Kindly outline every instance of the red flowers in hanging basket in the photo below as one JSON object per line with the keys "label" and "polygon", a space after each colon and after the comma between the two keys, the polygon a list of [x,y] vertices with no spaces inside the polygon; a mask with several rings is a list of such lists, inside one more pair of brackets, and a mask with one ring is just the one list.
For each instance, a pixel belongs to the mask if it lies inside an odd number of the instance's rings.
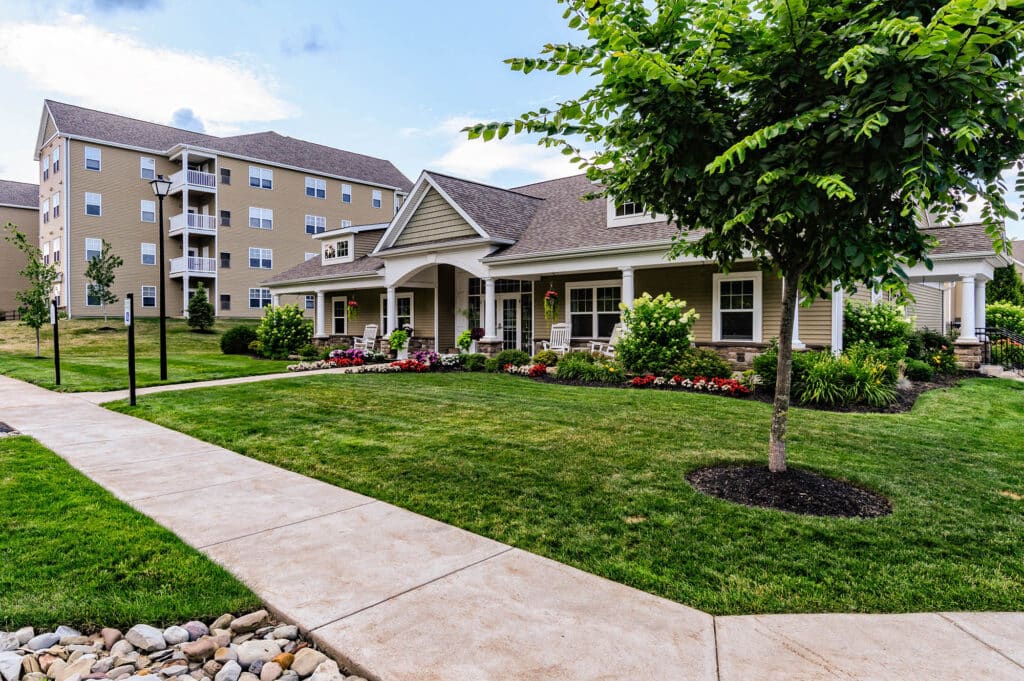
{"label": "red flowers in hanging basket", "polygon": [[347,307],[348,317],[351,319],[355,319],[358,317],[359,309],[359,303],[353,299],[349,299],[347,302]]}

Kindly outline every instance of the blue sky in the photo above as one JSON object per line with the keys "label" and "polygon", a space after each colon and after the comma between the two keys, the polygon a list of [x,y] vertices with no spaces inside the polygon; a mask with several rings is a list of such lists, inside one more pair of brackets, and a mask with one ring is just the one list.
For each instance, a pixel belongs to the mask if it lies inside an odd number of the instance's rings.
{"label": "blue sky", "polygon": [[[468,123],[505,118],[579,94],[586,87],[583,78],[512,73],[502,61],[506,57],[535,55],[543,44],[574,38],[561,16],[563,6],[552,0],[467,0],[363,2],[348,0],[302,2],[207,0],[4,0],[0,24],[0,90],[6,94],[0,117],[5,142],[0,147],[0,177],[34,182],[38,172],[32,158],[42,99],[47,97],[158,122],[197,128],[220,135],[272,129],[285,134],[392,160],[412,180],[425,167],[508,187],[576,172],[557,151],[545,149],[522,137],[487,143],[468,141],[459,130]],[[1024,224],[1018,222],[1010,230],[1024,238]]]}

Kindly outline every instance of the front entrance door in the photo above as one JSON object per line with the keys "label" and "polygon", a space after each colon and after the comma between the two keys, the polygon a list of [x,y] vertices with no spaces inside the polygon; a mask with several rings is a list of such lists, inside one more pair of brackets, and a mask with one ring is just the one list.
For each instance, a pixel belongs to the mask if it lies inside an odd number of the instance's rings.
{"label": "front entrance door", "polygon": [[496,294],[497,320],[496,329],[498,337],[503,340],[503,349],[520,349],[521,312],[520,293],[513,294]]}

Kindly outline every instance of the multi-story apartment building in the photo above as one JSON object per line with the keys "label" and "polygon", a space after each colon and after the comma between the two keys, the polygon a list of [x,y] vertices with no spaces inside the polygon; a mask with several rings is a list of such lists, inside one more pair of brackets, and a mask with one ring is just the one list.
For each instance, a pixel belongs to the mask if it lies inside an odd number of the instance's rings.
{"label": "multi-story apartment building", "polygon": [[[190,292],[202,281],[219,316],[258,317],[273,298],[262,282],[319,253],[318,233],[358,224],[389,222],[412,184],[391,162],[268,132],[227,137],[218,137],[47,100],[44,104],[36,148],[40,166],[39,207],[40,247],[61,249],[62,283],[61,299],[69,316],[90,316],[101,312],[89,295],[84,270],[106,239],[125,264],[116,274],[115,293],[135,292],[138,315],[157,315],[159,208],[149,181],[160,174],[171,178],[171,190],[164,202],[167,315],[183,316]],[[312,314],[313,300],[294,296],[280,302],[299,302]]]}
{"label": "multi-story apartment building", "polygon": [[[26,263],[25,255],[6,240],[7,233],[2,228],[9,223],[13,223],[32,243],[38,238],[38,195],[39,189],[37,185],[12,181],[0,180],[0,321],[19,306],[14,295],[24,287],[24,282],[19,273]],[[49,249],[44,251],[44,259],[59,258],[59,244],[57,252],[52,254]]]}

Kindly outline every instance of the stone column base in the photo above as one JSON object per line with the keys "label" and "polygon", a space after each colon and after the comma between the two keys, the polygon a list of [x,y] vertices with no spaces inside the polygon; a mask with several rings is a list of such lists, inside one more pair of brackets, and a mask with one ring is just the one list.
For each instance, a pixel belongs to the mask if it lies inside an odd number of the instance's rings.
{"label": "stone column base", "polygon": [[953,348],[958,367],[962,370],[969,371],[979,371],[982,360],[982,345],[979,343],[954,343]]}
{"label": "stone column base", "polygon": [[476,342],[477,348],[477,352],[483,354],[489,358],[494,357],[502,351],[503,347],[503,341],[485,341],[481,340]]}

